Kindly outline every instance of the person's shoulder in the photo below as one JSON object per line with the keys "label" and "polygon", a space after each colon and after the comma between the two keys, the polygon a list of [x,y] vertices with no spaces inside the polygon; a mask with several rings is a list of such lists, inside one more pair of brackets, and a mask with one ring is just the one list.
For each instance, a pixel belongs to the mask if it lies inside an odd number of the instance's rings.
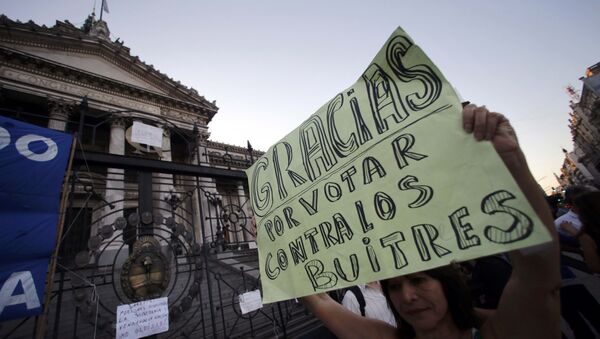
{"label": "person's shoulder", "polygon": [[358,304],[358,300],[353,291],[349,290],[346,290],[342,298],[342,304],[345,305],[349,303],[356,304]]}
{"label": "person's shoulder", "polygon": [[563,222],[566,221],[568,221],[573,222],[573,221],[577,222],[579,221],[579,217],[573,211],[569,210],[568,212],[555,219],[554,223],[558,225]]}

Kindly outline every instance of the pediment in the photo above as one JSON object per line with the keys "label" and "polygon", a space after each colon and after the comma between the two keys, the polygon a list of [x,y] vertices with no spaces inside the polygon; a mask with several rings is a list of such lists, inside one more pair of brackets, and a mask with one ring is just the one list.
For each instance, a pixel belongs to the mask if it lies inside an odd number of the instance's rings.
{"label": "pediment", "polygon": [[79,53],[68,51],[52,50],[30,46],[26,46],[9,44],[4,44],[8,47],[16,49],[26,53],[64,65],[72,68],[90,73],[106,78],[118,81],[150,91],[166,95],[169,93],[159,87],[116,65],[105,59],[101,56],[90,54]]}
{"label": "pediment", "polygon": [[[41,60],[56,64],[103,79],[129,86],[186,104],[194,105],[211,116],[215,114],[218,109],[214,102],[209,102],[194,89],[187,87],[140,60],[140,58],[131,54],[130,49],[117,40],[113,42],[109,37],[108,29],[104,21],[94,21],[93,14],[88,18],[93,25],[91,30],[76,27],[67,21],[63,22],[59,21],[52,27],[40,26],[31,21],[24,23],[11,20],[4,15],[0,15],[0,45]],[[102,27],[102,32],[94,30]]]}

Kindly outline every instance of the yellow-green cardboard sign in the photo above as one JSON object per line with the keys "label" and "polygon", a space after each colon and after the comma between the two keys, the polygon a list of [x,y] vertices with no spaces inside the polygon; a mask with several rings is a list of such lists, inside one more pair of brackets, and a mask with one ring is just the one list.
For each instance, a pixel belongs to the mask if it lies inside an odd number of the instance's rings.
{"label": "yellow-green cardboard sign", "polygon": [[393,34],[354,85],[340,92],[298,127],[274,145],[247,171],[252,206],[256,219],[263,302],[269,303],[423,270],[451,263],[538,244],[551,240],[549,235],[489,142],[477,142],[462,130],[462,108],[454,90],[436,67],[400,27]]}

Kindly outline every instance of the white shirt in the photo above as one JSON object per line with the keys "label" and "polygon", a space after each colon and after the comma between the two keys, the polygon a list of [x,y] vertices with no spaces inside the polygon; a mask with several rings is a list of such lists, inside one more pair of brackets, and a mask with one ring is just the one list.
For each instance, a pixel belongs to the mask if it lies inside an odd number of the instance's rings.
{"label": "white shirt", "polygon": [[[365,300],[365,317],[375,319],[381,320],[395,327],[397,326],[394,316],[387,304],[385,297],[382,292],[374,288],[362,284],[358,286],[362,293]],[[345,308],[356,314],[361,315],[359,303],[353,292],[347,291],[343,297],[342,304]]]}
{"label": "white shirt", "polygon": [[569,235],[563,230],[561,230],[560,225],[563,222],[570,222],[573,226],[578,231],[582,228],[582,224],[577,214],[576,214],[571,210],[569,210],[569,211],[558,218],[554,221],[555,226],[558,232]]}

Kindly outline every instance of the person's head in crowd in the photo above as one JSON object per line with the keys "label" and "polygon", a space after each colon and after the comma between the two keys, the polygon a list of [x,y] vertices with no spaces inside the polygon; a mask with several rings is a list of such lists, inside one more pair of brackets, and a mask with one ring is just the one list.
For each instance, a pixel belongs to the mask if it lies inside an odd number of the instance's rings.
{"label": "person's head in crowd", "polygon": [[449,265],[430,270],[383,280],[381,282],[383,292],[396,318],[400,335],[404,338],[415,338],[416,332],[427,331],[444,324],[453,323],[459,330],[467,330],[473,328],[477,328],[481,325],[481,321],[476,315],[474,310],[470,291],[464,279],[460,270],[453,265]]}
{"label": "person's head in crowd", "polygon": [[546,196],[546,200],[551,210],[553,216],[556,216],[557,213],[559,208],[559,202],[555,196]]}
{"label": "person's head in crowd", "polygon": [[[589,192],[595,191],[595,188],[591,186],[585,185],[573,185],[571,186],[570,186],[565,189],[565,194],[564,201],[572,210],[573,208],[575,198],[582,194]],[[575,212],[577,212],[577,210],[575,207]]]}
{"label": "person's head in crowd", "polygon": [[578,195],[573,202],[577,210],[585,232],[593,236],[596,241],[600,240],[600,191],[595,191]]}

